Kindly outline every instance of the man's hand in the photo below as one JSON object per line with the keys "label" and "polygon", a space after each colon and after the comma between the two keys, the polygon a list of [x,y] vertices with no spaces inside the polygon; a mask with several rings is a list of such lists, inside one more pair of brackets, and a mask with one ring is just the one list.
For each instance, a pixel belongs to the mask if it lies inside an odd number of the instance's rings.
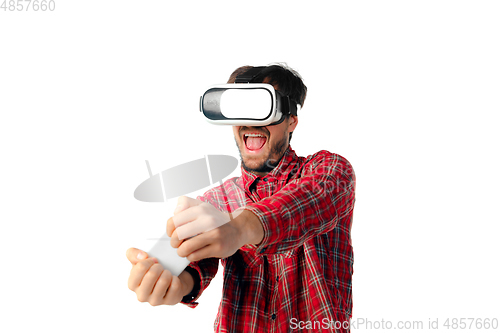
{"label": "man's hand", "polygon": [[202,201],[184,196],[178,198],[178,205],[174,212],[174,216],[167,223],[167,233],[171,238],[171,236],[175,228],[177,239],[183,240],[219,227],[229,222],[240,213],[238,212],[232,216],[228,213],[222,212],[218,210],[210,204]]}
{"label": "man's hand", "polygon": [[129,248],[126,253],[127,257],[133,266],[128,281],[128,285],[129,289],[135,292],[140,302],[148,302],[153,306],[164,305],[173,305],[179,303],[185,295],[189,294],[193,288],[194,281],[190,273],[184,271],[178,277],[173,275],[162,267],[155,258],[149,258],[145,252],[134,248]]}
{"label": "man's hand", "polygon": [[[221,212],[211,205],[207,203],[187,197],[180,197],[177,208],[173,217],[168,220],[167,225],[167,233],[171,238],[171,244],[174,248],[178,248],[177,253],[191,261],[197,261],[208,257],[224,258],[228,257],[235,253],[238,249],[247,244],[259,244],[263,238],[264,232],[260,220],[251,212],[247,210],[239,210],[234,213],[232,221],[228,213]],[[185,238],[196,235],[197,236],[187,239]],[[204,231],[208,229],[211,231]]]}

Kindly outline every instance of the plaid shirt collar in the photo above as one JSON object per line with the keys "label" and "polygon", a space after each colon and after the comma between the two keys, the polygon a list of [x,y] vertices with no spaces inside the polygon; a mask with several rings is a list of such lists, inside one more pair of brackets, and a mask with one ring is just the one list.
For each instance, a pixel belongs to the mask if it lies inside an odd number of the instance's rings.
{"label": "plaid shirt collar", "polygon": [[286,181],[290,175],[293,168],[298,165],[298,157],[293,149],[289,145],[283,156],[277,166],[270,172],[264,176],[259,176],[248,171],[241,167],[242,176],[240,178],[243,183],[245,190],[249,191],[249,189],[256,180],[259,179],[265,178],[270,181],[278,180],[279,181]]}

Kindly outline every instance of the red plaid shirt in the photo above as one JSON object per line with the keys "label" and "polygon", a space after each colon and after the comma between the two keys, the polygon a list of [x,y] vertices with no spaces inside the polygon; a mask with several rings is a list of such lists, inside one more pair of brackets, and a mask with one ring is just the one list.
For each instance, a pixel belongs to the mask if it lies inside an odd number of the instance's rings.
{"label": "red plaid shirt", "polygon": [[[214,326],[216,332],[253,332],[334,331],[334,327],[345,326],[351,317],[352,305],[351,281],[353,272],[353,254],[350,235],[355,197],[355,178],[353,170],[348,161],[342,157],[324,150],[306,158],[300,157],[289,147],[276,168],[263,177],[248,172],[242,168],[242,176],[227,180],[223,185],[209,190],[199,199],[208,202],[220,210],[232,212],[242,207],[253,212],[261,221],[264,231],[264,238],[258,246],[248,245],[243,247],[230,257],[221,260],[224,270],[224,281],[223,294]],[[217,273],[219,259],[209,258],[189,264],[200,274],[200,293],[187,306],[194,307],[198,304],[196,300]],[[341,329],[337,332],[348,332],[348,329]]]}

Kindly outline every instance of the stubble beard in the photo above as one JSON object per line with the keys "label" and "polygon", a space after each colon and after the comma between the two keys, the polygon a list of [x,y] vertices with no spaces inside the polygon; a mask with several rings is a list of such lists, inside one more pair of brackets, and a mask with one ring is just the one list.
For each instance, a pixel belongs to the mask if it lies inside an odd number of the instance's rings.
{"label": "stubble beard", "polygon": [[[244,170],[252,173],[257,172],[268,173],[272,171],[279,163],[284,154],[288,145],[288,137],[285,132],[283,139],[275,143],[271,148],[270,152],[263,163],[253,168],[246,165],[242,155],[240,147],[235,139],[236,144],[238,148],[240,155],[241,164]],[[278,158],[273,158],[270,156],[278,156]],[[245,145],[244,141],[242,144]]]}

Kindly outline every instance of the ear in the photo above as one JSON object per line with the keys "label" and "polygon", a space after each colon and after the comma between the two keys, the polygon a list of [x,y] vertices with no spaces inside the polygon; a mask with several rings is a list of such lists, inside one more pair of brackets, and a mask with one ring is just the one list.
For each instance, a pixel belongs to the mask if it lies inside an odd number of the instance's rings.
{"label": "ear", "polygon": [[294,115],[290,115],[288,119],[287,118],[288,124],[288,132],[293,132],[295,129],[298,123],[298,117]]}

